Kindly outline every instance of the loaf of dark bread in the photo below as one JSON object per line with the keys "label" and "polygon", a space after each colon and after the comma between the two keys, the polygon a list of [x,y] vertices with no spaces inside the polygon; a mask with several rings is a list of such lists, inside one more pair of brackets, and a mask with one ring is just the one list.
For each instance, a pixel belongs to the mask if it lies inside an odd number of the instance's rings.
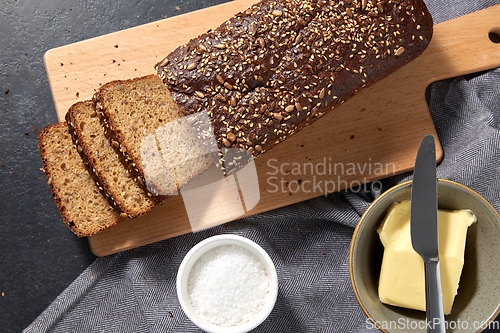
{"label": "loaf of dark bread", "polygon": [[73,143],[66,123],[64,122],[45,127],[38,135],[40,155],[46,177],[56,204],[63,219],[68,228],[80,237],[89,236],[114,225],[124,218],[112,207],[100,192],[97,185],[88,172]]}
{"label": "loaf of dark bread", "polygon": [[101,124],[100,119],[92,101],[84,101],[73,104],[66,115],[66,120],[70,134],[76,147],[90,174],[93,178],[104,196],[109,200],[110,204],[124,215],[128,217],[137,217],[144,214],[160,202],[160,197],[152,197],[147,195],[139,186],[121,162],[118,155],[113,148],[105,135],[103,126]]}
{"label": "loaf of dark bread", "polygon": [[255,158],[342,103],[358,91],[380,80],[418,56],[425,50],[432,36],[433,24],[431,16],[422,0],[345,0],[341,1],[303,0],[263,0],[244,12],[238,14],[214,30],[200,36],[175,50],[156,66],[157,71],[177,104],[185,115],[203,111],[208,113],[220,148],[228,147],[247,149]]}

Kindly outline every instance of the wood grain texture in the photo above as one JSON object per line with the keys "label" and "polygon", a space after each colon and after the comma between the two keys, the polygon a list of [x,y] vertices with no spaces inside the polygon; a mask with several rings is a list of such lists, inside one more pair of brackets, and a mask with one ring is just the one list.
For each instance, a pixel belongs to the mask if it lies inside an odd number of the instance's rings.
{"label": "wood grain texture", "polygon": [[[267,211],[323,195],[327,192],[336,191],[411,170],[421,140],[426,133],[437,137],[424,96],[426,87],[434,81],[480,71],[500,66],[500,44],[493,44],[487,34],[499,25],[500,9],[499,5],[475,13],[436,25],[432,41],[428,48],[420,57],[376,84],[360,92],[342,105],[271,150],[255,161],[260,185],[260,202],[244,216]],[[89,99],[99,86],[114,79],[125,79],[154,73],[154,65],[175,48],[252,5],[256,0],[238,0],[224,4],[54,49],[48,51],[44,59],[58,116],[61,121],[68,108],[78,100]],[[91,249],[97,255],[101,256],[191,232],[192,228],[181,196],[173,196],[144,216],[124,221],[116,226],[89,238]],[[437,146],[438,161],[443,157],[442,148]]]}

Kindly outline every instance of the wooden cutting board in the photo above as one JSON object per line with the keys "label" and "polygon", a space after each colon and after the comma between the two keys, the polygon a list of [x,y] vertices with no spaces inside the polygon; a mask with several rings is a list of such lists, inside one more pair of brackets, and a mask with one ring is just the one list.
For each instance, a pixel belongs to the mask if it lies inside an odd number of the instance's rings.
{"label": "wooden cutting board", "polygon": [[[437,135],[424,96],[426,87],[434,81],[480,71],[500,66],[500,45],[489,40],[489,33],[500,33],[500,4],[481,11],[436,25],[433,39],[427,50],[420,57],[380,82],[357,94],[343,105],[302,130],[255,161],[260,191],[260,199],[257,205],[242,215],[247,216],[292,204],[323,195],[328,192],[341,190],[411,170],[421,139],[427,134]],[[59,120],[63,121],[67,109],[77,101],[89,99],[102,84],[115,79],[126,79],[154,73],[153,66],[172,50],[200,34],[216,27],[236,13],[250,7],[257,0],[238,0],[231,2],[72,44],[47,51],[44,60]],[[169,198],[161,205],[141,217],[124,221],[89,238],[91,249],[99,257],[187,233],[193,232],[182,197],[178,195]],[[221,219],[207,222],[202,228],[222,223]],[[439,146],[436,154],[439,161],[444,155]],[[217,214],[224,220],[225,209],[220,209]],[[224,196],[214,199],[222,204]]]}

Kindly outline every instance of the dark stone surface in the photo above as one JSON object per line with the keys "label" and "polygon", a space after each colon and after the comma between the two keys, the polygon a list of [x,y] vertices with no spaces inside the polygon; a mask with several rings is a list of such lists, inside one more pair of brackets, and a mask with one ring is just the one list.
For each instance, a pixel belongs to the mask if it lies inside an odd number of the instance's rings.
{"label": "dark stone surface", "polygon": [[[86,1],[68,0],[63,2],[54,0],[0,0],[0,176],[0,236],[0,332],[20,332],[34,320],[96,257],[91,253],[86,239],[78,239],[64,224],[54,203],[44,176],[37,146],[37,132],[49,123],[58,122],[43,62],[43,55],[49,49],[143,24],[221,3],[228,0],[146,0]],[[485,330],[492,333],[497,330]]]}
{"label": "dark stone surface", "polygon": [[54,203],[44,176],[37,146],[37,132],[49,123],[58,122],[43,61],[43,55],[47,50],[79,41],[147,23],[224,2],[223,0],[207,0],[185,1],[180,0],[106,1],[80,1],[30,0],[26,1],[2,0],[0,7],[0,118],[0,206],[0,232],[2,236],[0,243],[0,332],[19,332],[32,322],[95,258],[90,250],[86,239],[79,239],[66,228]]}

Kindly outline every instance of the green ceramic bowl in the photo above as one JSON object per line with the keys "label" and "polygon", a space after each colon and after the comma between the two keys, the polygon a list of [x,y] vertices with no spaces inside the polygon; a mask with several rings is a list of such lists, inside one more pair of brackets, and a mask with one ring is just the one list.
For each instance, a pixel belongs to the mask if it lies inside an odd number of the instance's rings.
{"label": "green ceramic bowl", "polygon": [[[438,184],[438,204],[440,209],[469,209],[476,214],[477,220],[468,230],[465,255],[465,263],[462,273],[458,292],[450,315],[446,316],[447,332],[458,332],[463,333],[480,332],[487,328],[500,332],[500,322],[494,320],[500,311],[500,217],[493,207],[477,193],[462,185],[451,181],[439,179]],[[425,312],[401,308],[382,304],[378,297],[378,282],[383,252],[383,248],[376,230],[392,203],[411,199],[411,180],[392,188],[382,194],[366,211],[359,222],[352,239],[349,257],[351,283],[359,303],[368,317],[365,327],[372,328],[376,326],[384,332],[393,333],[425,333]]]}

